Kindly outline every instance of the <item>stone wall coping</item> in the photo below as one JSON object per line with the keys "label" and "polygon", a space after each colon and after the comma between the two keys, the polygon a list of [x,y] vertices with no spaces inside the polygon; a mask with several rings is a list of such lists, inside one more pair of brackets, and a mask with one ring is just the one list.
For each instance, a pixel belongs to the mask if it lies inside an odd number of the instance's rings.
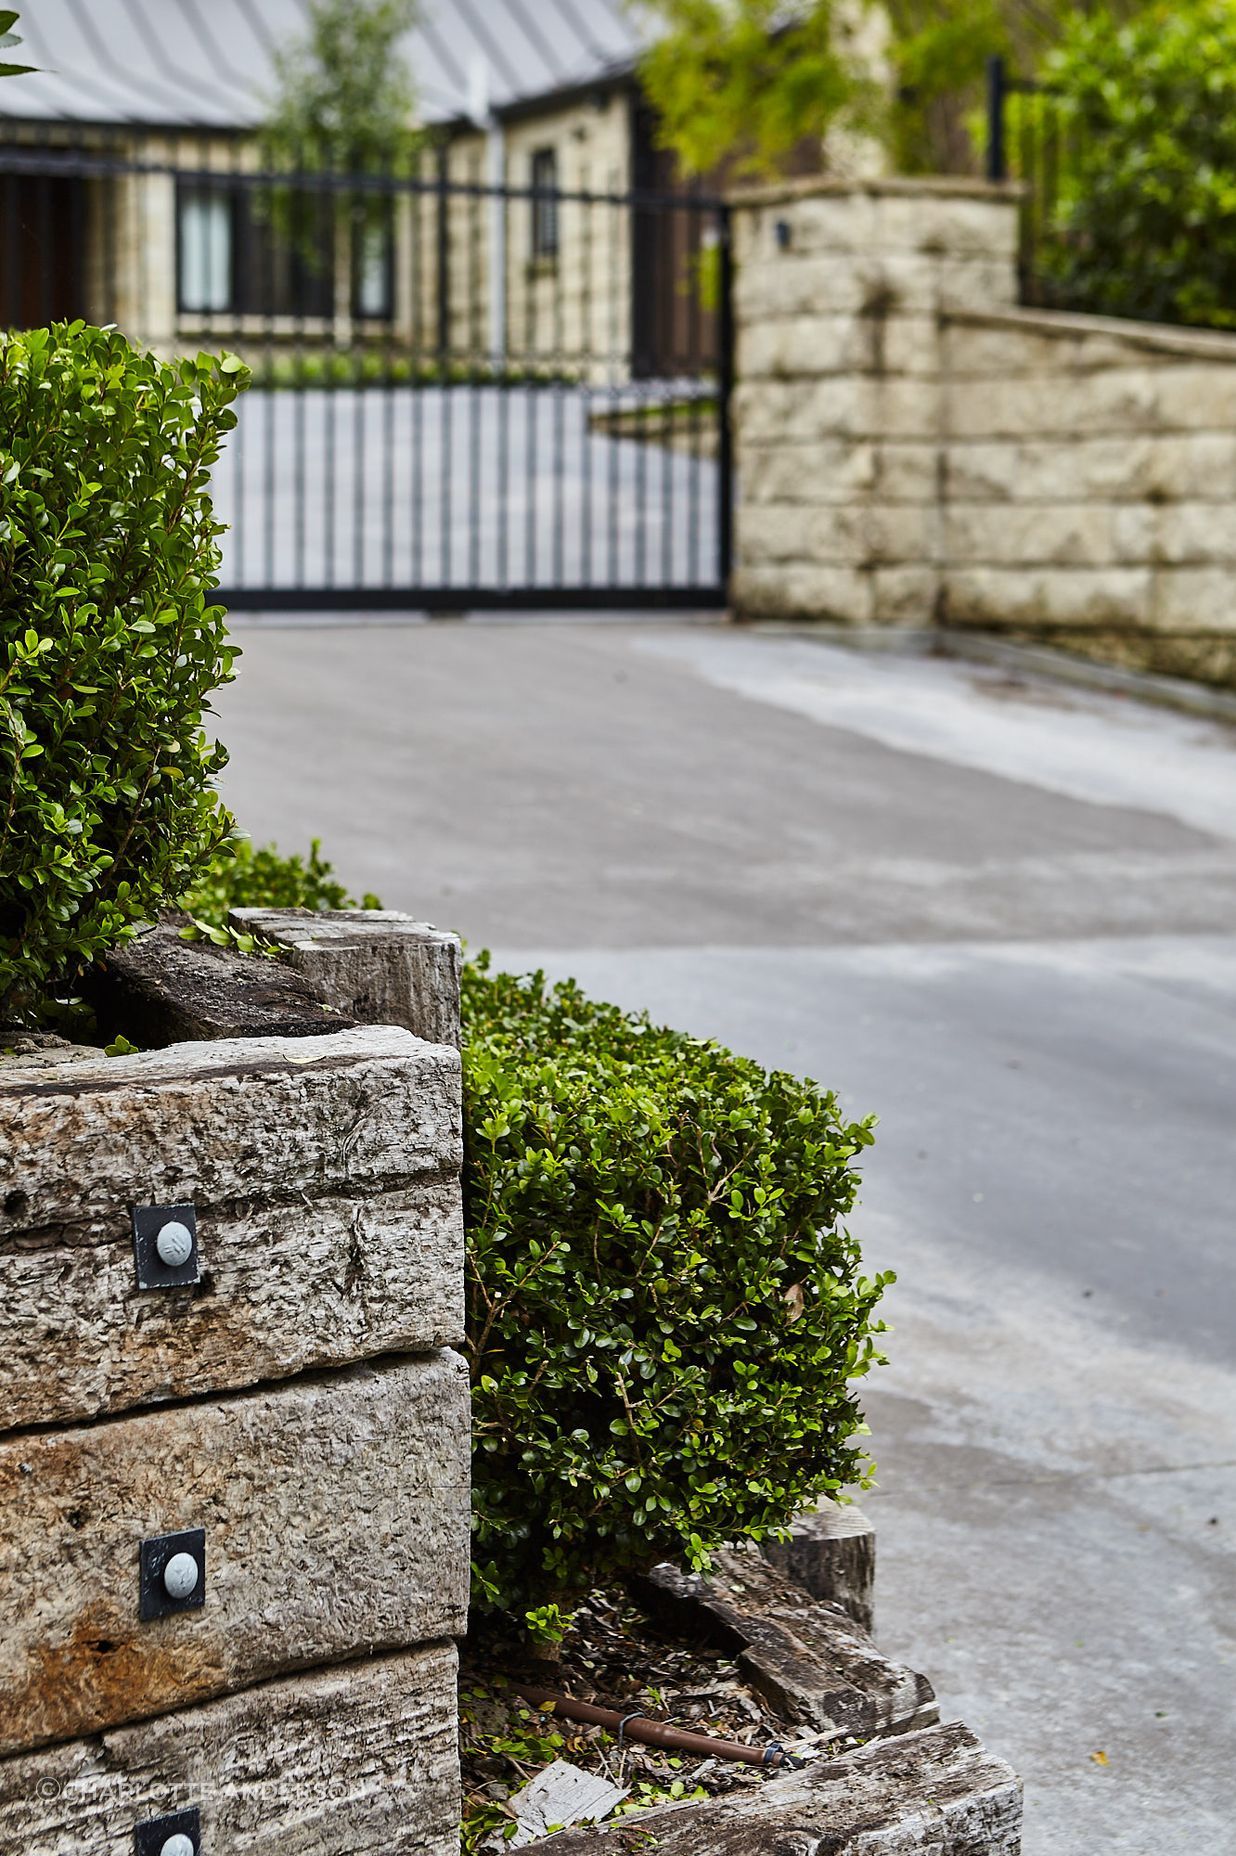
{"label": "stone wall coping", "polygon": [[992,183],[966,176],[893,176],[858,179],[818,175],[767,182],[754,182],[728,189],[726,197],[731,206],[743,208],[794,203],[811,198],[880,197],[978,200],[998,204],[1016,204],[1027,190],[1020,182]]}
{"label": "stone wall coping", "polygon": [[945,303],[940,312],[942,321],[951,325],[1037,334],[1067,340],[1088,337],[1120,340],[1139,351],[1183,356],[1211,362],[1236,362],[1236,332],[1197,329],[1081,313],[1021,307],[1007,310],[977,310]]}

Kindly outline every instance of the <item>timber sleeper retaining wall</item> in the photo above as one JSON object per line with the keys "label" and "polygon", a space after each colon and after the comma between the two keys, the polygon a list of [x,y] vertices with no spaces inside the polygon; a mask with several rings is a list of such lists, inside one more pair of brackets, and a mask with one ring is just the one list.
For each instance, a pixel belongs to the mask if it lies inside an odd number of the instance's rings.
{"label": "timber sleeper retaining wall", "polygon": [[[0,1822],[4,1856],[61,1856],[72,1847],[118,1856],[185,1823],[202,1856],[341,1856],[390,1848],[446,1856],[459,1847],[454,1638],[465,1628],[468,1589],[469,1423],[466,1365],[449,1347],[462,1333],[461,1105],[458,1049],[393,1025],[354,1023],[307,976],[183,943],[162,929],[116,957],[105,983],[116,1017],[171,1045],[122,1057],[23,1038],[0,1064]],[[404,950],[431,984],[438,1033],[457,1025],[458,947],[430,930]],[[150,1263],[158,1232],[183,1221],[186,1263]],[[135,1242],[134,1207],[146,1208],[146,1251]],[[189,1567],[180,1585],[164,1569],[178,1551]]]}

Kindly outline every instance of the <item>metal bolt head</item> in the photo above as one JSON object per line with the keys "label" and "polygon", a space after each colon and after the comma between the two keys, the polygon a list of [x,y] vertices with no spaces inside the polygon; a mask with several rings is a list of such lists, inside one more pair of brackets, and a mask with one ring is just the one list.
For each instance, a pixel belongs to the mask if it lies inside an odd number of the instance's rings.
{"label": "metal bolt head", "polygon": [[187,1262],[193,1250],[193,1235],[185,1224],[176,1220],[170,1220],[159,1229],[155,1241],[155,1247],[160,1260],[170,1268],[179,1268]]}
{"label": "metal bolt head", "polygon": [[192,1839],[184,1833],[176,1833],[169,1837],[161,1846],[159,1856],[196,1856],[195,1846]]}
{"label": "metal bolt head", "polygon": [[[197,1586],[199,1575],[198,1563],[190,1553],[178,1552],[169,1559],[163,1573],[163,1584],[169,1596],[177,1600],[187,1598]],[[166,1847],[160,1856],[166,1856]],[[171,1842],[175,1843],[179,1839],[173,1838]]]}

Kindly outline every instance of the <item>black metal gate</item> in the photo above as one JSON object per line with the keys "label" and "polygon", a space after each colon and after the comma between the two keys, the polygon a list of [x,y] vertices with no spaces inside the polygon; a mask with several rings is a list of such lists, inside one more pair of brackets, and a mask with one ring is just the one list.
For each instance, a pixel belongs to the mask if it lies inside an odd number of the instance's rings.
{"label": "black metal gate", "polygon": [[227,528],[222,599],[236,609],[703,608],[723,606],[731,553],[729,405],[732,377],[730,226],[724,202],[699,192],[597,191],[561,188],[550,161],[523,187],[487,177],[483,138],[465,168],[446,148],[413,159],[403,174],[284,170],[252,138],[171,136],[8,125],[0,151],[0,317],[24,325],[75,315],[119,324],[133,339],[168,353],[231,348],[253,368],[253,381],[214,483],[217,511]]}

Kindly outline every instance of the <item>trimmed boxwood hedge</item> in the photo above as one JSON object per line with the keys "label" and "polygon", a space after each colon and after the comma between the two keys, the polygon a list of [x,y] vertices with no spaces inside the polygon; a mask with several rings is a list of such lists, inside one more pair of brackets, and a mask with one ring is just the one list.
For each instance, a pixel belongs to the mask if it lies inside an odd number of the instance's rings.
{"label": "trimmed boxwood hedge", "polygon": [[[876,1307],[892,1273],[865,1276],[844,1220],[856,1201],[858,1158],[872,1140],[872,1120],[846,1121],[834,1097],[801,1080],[586,997],[577,985],[498,972],[482,954],[463,967],[464,1180],[468,1299],[466,1329],[473,1388],[474,1602],[482,1609],[522,1612],[552,1635],[557,1602],[671,1556],[701,1567],[719,1544],[767,1536],[816,1495],[867,1482],[857,1384],[881,1355]],[[348,899],[315,842],[307,862],[245,847],[221,859],[190,901],[208,923],[241,900],[345,907]]]}
{"label": "trimmed boxwood hedge", "polygon": [[213,785],[227,755],[202,729],[211,695],[232,673],[223,608],[211,603],[220,556],[208,482],[247,372],[234,356],[165,362],[132,347],[118,331],[76,322],[0,337],[0,1019],[32,1016],[50,990],[71,987],[83,969],[202,872],[231,824]]}
{"label": "trimmed boxwood hedge", "polygon": [[856,1200],[856,1159],[872,1139],[872,1121],[846,1122],[832,1096],[803,1081],[585,997],[577,986],[492,972],[484,956],[464,969],[465,1217],[468,1234],[468,1343],[474,1398],[474,1533],[477,1601],[511,1610],[538,1606],[673,1556],[700,1567],[721,1543],[767,1536],[814,1496],[866,1481],[870,1467],[853,1441],[863,1428],[855,1384],[881,1356],[876,1306],[891,1274],[863,1276],[857,1246],[841,1222]]}

